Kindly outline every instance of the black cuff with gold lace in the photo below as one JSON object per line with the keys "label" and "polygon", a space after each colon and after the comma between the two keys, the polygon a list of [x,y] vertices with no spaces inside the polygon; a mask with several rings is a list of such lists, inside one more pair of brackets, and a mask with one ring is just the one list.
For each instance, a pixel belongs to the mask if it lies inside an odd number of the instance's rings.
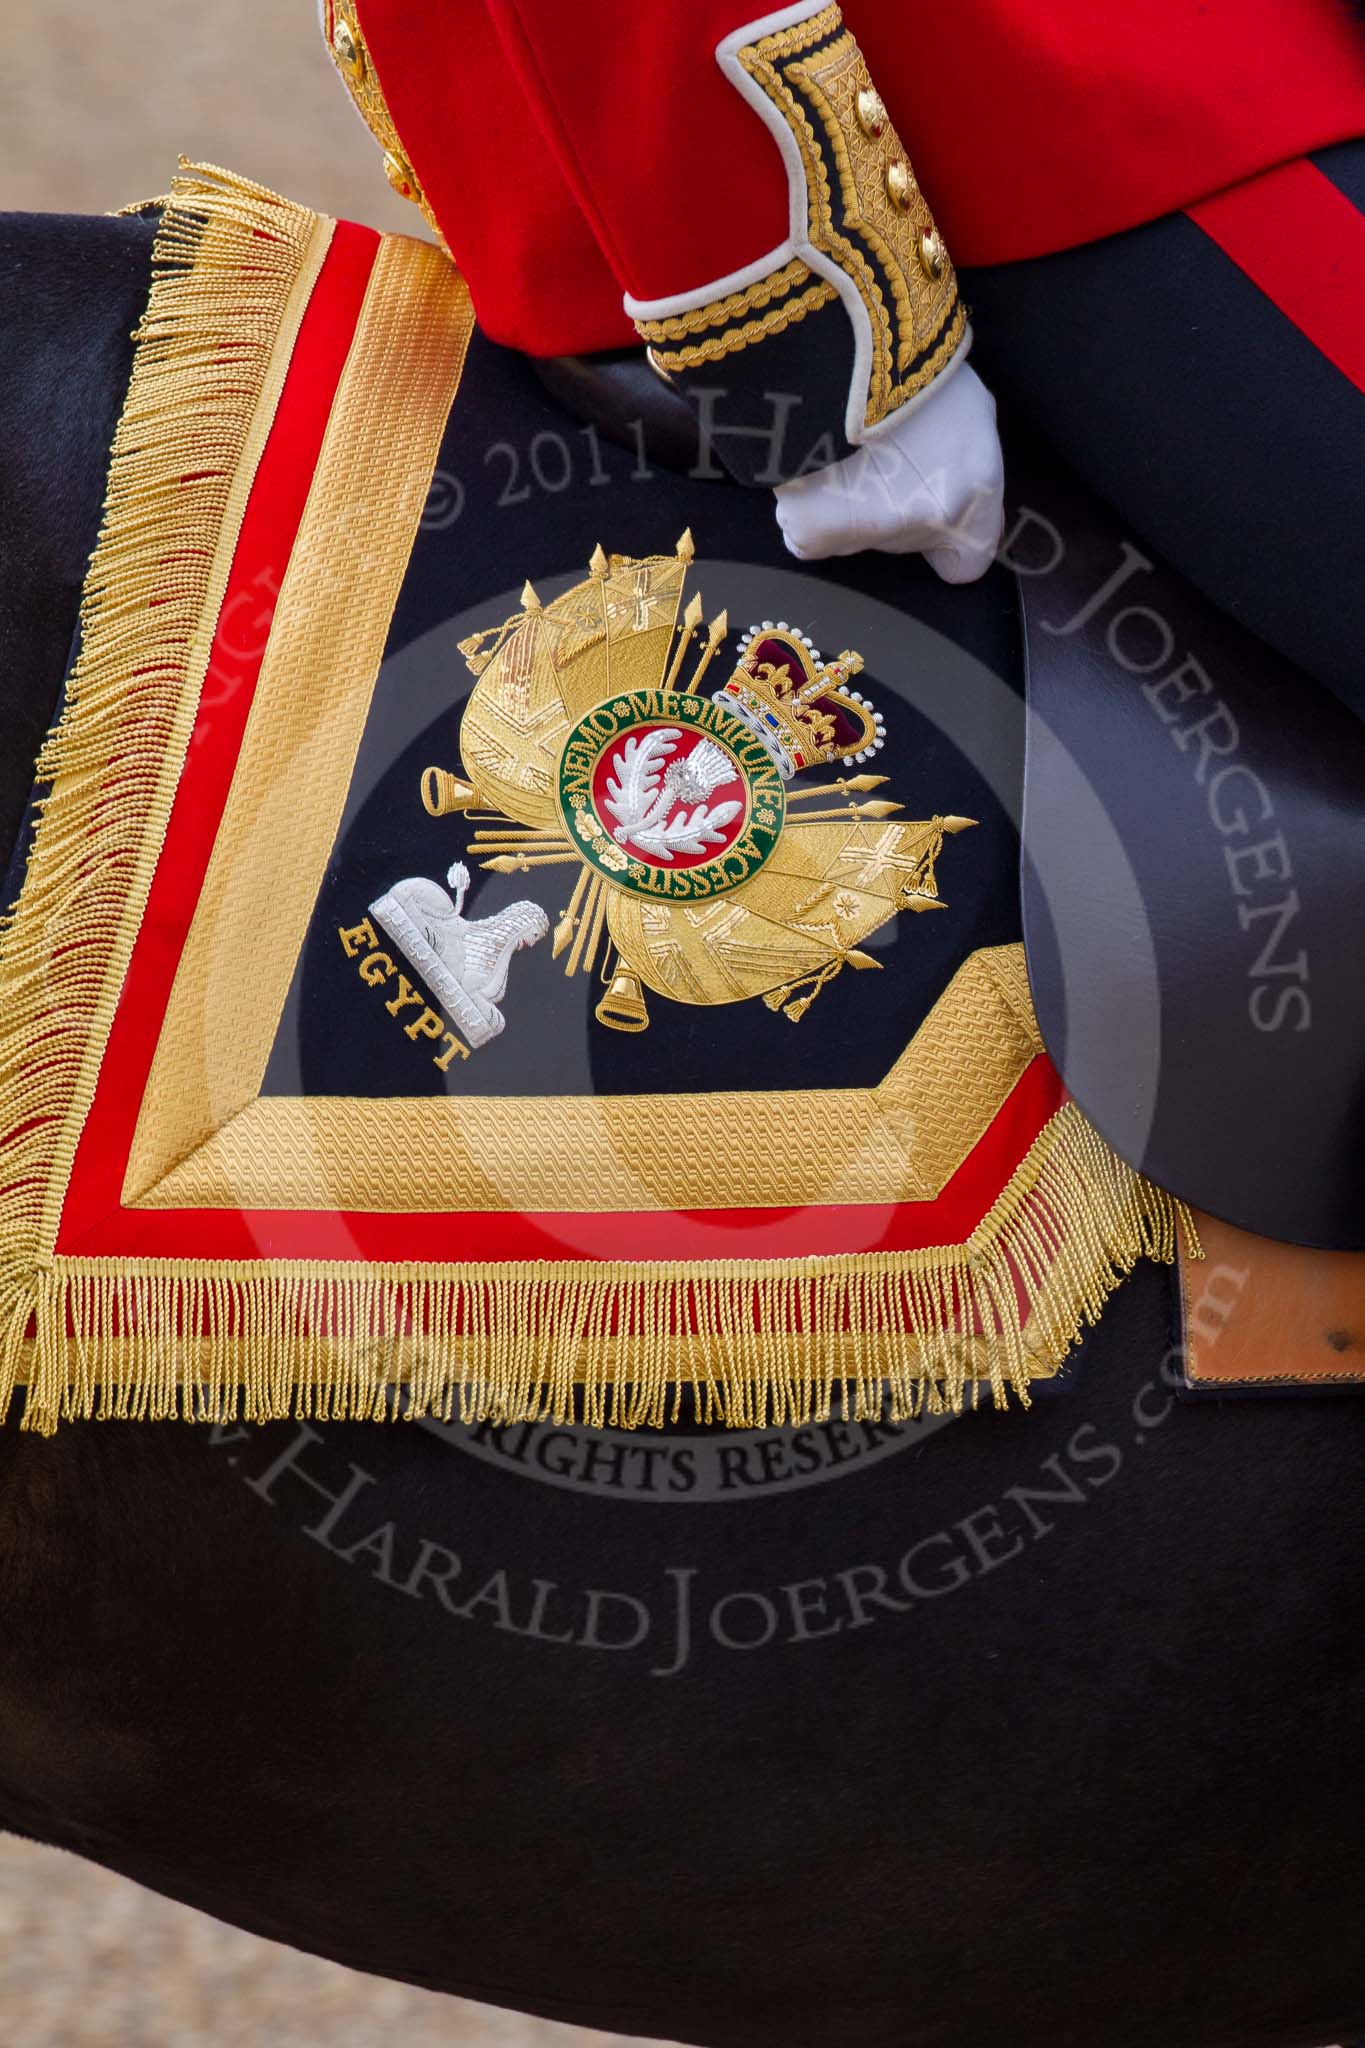
{"label": "black cuff with gold lace", "polygon": [[692,398],[726,468],[746,481],[769,483],[842,456],[924,395],[969,338],[954,270],[907,156],[837,5],[828,5],[801,21],[756,38],[721,46],[720,65],[781,144],[803,223],[764,273],[722,293],[631,307],[656,367]]}

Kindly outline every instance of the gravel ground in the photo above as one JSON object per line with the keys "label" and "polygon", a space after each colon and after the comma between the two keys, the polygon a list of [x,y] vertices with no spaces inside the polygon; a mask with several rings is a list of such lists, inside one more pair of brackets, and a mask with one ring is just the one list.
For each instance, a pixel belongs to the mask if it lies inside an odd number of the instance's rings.
{"label": "gravel ground", "polygon": [[366,1976],[241,1932],[65,1853],[0,1836],[0,2041],[24,2048],[648,2048],[648,2044],[542,2021]]}
{"label": "gravel ground", "polygon": [[326,212],[413,234],[427,232],[418,210],[392,193],[382,173],[379,151],[355,115],[322,45],[315,0],[125,0],[111,7],[96,0],[4,0],[4,60],[0,68],[0,209],[98,212],[165,191],[180,153],[228,166]]}

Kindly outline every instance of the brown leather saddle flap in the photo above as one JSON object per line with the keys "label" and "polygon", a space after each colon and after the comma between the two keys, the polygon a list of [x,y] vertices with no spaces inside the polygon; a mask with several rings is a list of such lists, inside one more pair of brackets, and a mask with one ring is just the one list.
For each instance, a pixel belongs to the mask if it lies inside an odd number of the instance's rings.
{"label": "brown leather saddle flap", "polygon": [[1327,1391],[1365,1385],[1365,1253],[1310,1250],[1251,1234],[1203,1213],[1195,1217],[1205,1254],[1204,1260],[1182,1259],[1182,1306],[1186,1380],[1191,1389],[1272,1391],[1299,1387]]}

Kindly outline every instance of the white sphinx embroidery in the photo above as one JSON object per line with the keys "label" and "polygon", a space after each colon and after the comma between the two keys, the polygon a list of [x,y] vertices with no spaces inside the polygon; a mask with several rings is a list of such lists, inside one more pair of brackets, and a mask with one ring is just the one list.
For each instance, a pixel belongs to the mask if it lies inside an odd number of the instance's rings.
{"label": "white sphinx embroidery", "polygon": [[419,876],[401,880],[369,906],[370,913],[438,997],[474,1049],[483,1045],[503,1031],[505,1019],[496,1005],[505,995],[512,954],[545,938],[549,923],[543,910],[531,900],[521,900],[483,919],[466,919],[461,912],[471,878],[464,864],[456,861],[446,875],[454,900],[438,883]]}

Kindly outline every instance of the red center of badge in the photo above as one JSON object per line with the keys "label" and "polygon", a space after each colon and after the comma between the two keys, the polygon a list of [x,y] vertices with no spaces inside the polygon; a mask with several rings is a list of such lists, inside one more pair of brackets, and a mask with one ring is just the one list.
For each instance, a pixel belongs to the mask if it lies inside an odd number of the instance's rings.
{"label": "red center of badge", "polygon": [[688,869],[715,859],[735,843],[745,828],[749,789],[741,768],[728,750],[706,734],[675,725],[647,724],[621,731],[603,751],[592,778],[592,804],[611,839],[630,857],[671,869]]}

